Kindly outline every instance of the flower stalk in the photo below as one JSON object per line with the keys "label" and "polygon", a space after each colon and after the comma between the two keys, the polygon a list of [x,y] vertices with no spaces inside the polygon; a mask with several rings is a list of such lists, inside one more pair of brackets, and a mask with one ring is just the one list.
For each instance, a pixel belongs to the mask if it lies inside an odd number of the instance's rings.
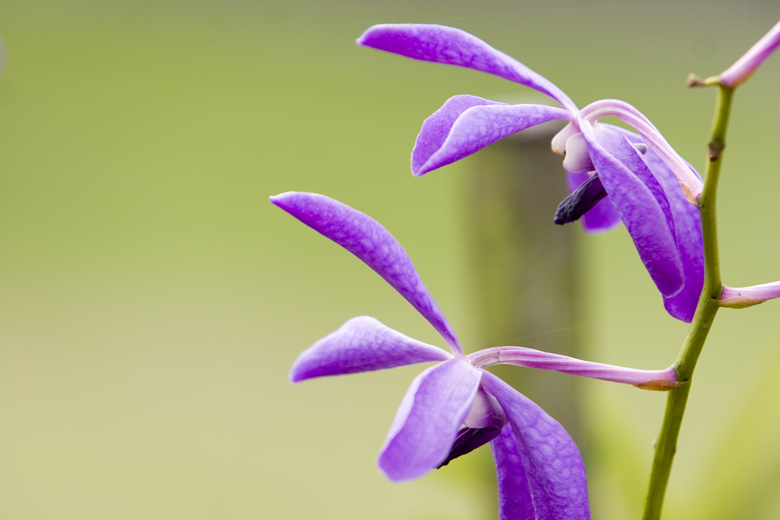
{"label": "flower stalk", "polygon": [[734,88],[720,84],[712,135],[709,145],[709,160],[703,190],[698,202],[701,218],[704,250],[705,270],[704,287],[688,334],[674,368],[681,386],[669,392],[662,428],[656,443],[656,448],[645,505],[643,520],[659,520],[670,473],[695,367],[719,307],[718,303],[723,287],[721,280],[718,247],[716,208],[717,189]]}

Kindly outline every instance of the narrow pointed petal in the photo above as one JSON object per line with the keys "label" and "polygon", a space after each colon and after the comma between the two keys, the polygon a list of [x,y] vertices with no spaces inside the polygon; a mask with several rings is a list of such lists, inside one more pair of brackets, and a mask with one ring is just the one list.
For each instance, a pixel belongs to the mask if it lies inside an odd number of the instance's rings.
{"label": "narrow pointed petal", "polygon": [[748,307],[762,303],[766,301],[780,297],[780,281],[753,286],[740,288],[735,288],[724,286],[722,293],[718,302],[721,306],[735,308],[743,308]]}
{"label": "narrow pointed petal", "polygon": [[479,386],[481,372],[463,360],[455,358],[430,368],[418,376],[411,385],[398,410],[378,459],[378,466],[391,481],[398,482],[417,478],[438,467],[448,456],[459,431],[460,426],[467,415]]}
{"label": "narrow pointed petal", "polygon": [[391,368],[411,364],[434,361],[445,361],[453,357],[447,352],[434,346],[423,343],[408,337],[384,325],[372,317],[360,316],[351,319],[334,332],[318,341],[308,349],[299,355],[290,372],[290,379],[293,383],[316,377],[347,374]]}
{"label": "narrow pointed petal", "polygon": [[496,466],[498,490],[499,516],[500,520],[535,520],[534,507],[525,467],[515,439],[515,435],[510,424],[503,427],[502,434],[491,442],[491,446]]}
{"label": "narrow pointed petal", "polygon": [[271,202],[313,229],[351,252],[383,278],[432,324],[456,354],[463,354],[458,340],[448,321],[439,308],[422,281],[407,253],[394,237],[379,223],[367,215],[331,198],[318,194],[299,192],[287,192],[270,198]]}
{"label": "narrow pointed petal", "polygon": [[[667,215],[652,191],[627,167],[605,149],[600,142],[601,138],[606,141],[610,135],[603,131],[598,134],[587,121],[581,121],[581,129],[602,182],[623,221],[648,272],[661,293],[667,297],[676,294],[684,287],[684,272],[674,233],[669,227]],[[615,144],[611,139],[608,144]],[[626,146],[633,149],[626,141]]]}
{"label": "narrow pointed petal", "polygon": [[475,106],[486,105],[501,105],[501,103],[469,95],[457,95],[447,100],[442,107],[424,121],[420,132],[417,138],[412,154],[412,170],[415,175],[421,175],[420,171],[423,165],[441,148],[448,136],[454,123],[467,110]]}
{"label": "narrow pointed petal", "polygon": [[572,112],[576,111],[576,105],[554,84],[516,60],[490,46],[478,38],[462,30],[446,26],[426,24],[381,24],[370,27],[357,40],[358,44],[401,55],[414,59],[464,67],[495,75],[530,87],[549,96]]}
{"label": "narrow pointed petal", "polygon": [[[689,203],[676,177],[666,164],[652,149],[648,149],[641,157],[662,187],[666,195],[671,213],[673,217],[677,244],[685,275],[685,284],[682,290],[673,296],[664,296],[664,304],[667,312],[674,317],[686,322],[692,321],[704,283],[704,256],[701,224],[699,208]],[[641,137],[627,130],[609,125],[605,125],[621,133],[634,145],[643,143]],[[698,178],[698,174],[692,166],[687,165]]]}
{"label": "narrow pointed petal", "polygon": [[765,35],[731,66],[719,76],[721,83],[727,86],[733,87],[737,86],[747,80],[769,55],[773,53],[780,44],[780,21],[772,27],[769,32]]}
{"label": "narrow pointed petal", "polygon": [[590,518],[585,470],[578,448],[565,429],[534,403],[489,372],[483,372],[482,384],[502,405],[514,433],[520,458],[525,469],[534,508],[534,520],[586,520]]}
{"label": "narrow pointed petal", "polygon": [[[599,202],[582,217],[581,221],[585,231],[592,234],[602,233],[613,229],[621,223],[620,217],[612,201],[607,197]],[[567,172],[567,180],[570,191],[573,192],[577,190],[581,184],[589,178],[589,174],[574,174]]]}
{"label": "narrow pointed petal", "polygon": [[[412,155],[413,161],[413,173],[418,176],[461,159],[482,149],[507,136],[539,124],[556,119],[569,119],[569,113],[563,109],[542,105],[522,105],[488,104],[475,105],[465,109],[448,128],[439,123],[449,120],[466,102],[473,103],[475,100],[458,100],[457,104],[449,105],[445,104],[440,111],[446,111],[444,115],[434,114],[436,125],[432,124],[424,124]],[[441,141],[441,137],[445,137],[439,148],[435,149],[432,145]]]}
{"label": "narrow pointed petal", "polygon": [[499,364],[505,364],[537,369],[550,370],[573,375],[632,385],[640,388],[652,390],[670,390],[680,385],[673,367],[662,370],[642,370],[581,360],[567,356],[522,347],[510,346],[503,346],[478,351],[468,356],[468,360],[477,368],[484,368]]}

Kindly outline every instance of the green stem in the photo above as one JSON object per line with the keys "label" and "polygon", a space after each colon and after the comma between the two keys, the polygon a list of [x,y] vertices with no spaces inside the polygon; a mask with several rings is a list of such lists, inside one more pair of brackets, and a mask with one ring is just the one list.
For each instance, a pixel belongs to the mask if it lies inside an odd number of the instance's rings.
{"label": "green stem", "polygon": [[669,392],[662,428],[657,441],[648,491],[646,498],[643,520],[659,520],[685,409],[696,364],[719,307],[717,302],[722,291],[718,247],[716,216],[716,196],[722,156],[734,89],[720,85],[712,137],[709,144],[709,158],[707,172],[703,191],[698,200],[702,226],[705,268],[704,287],[689,332],[674,368],[680,381],[685,383]]}

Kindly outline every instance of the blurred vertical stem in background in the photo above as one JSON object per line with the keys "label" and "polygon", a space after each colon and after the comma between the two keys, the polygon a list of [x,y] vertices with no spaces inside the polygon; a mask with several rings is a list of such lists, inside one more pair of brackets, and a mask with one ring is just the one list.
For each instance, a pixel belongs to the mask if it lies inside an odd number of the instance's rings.
{"label": "blurred vertical stem in background", "polygon": [[[582,358],[582,346],[578,331],[579,261],[576,225],[562,227],[553,225],[553,216],[558,205],[568,194],[560,156],[550,152],[550,141],[563,125],[553,122],[531,128],[495,143],[475,156],[470,163],[475,171],[469,175],[467,225],[473,288],[481,344],[473,347],[516,345]],[[577,378],[566,377],[550,371],[520,370],[516,367],[502,366],[491,370],[538,404],[563,425],[581,448],[583,439]]]}
{"label": "blurred vertical stem in background", "polygon": [[682,421],[696,364],[719,307],[717,302],[722,292],[722,286],[719,262],[716,211],[716,197],[721,163],[734,89],[720,84],[711,140],[708,145],[709,151],[707,172],[703,191],[698,201],[701,216],[705,259],[705,283],[693,321],[682,350],[674,367],[679,381],[686,383],[669,393],[662,429],[657,440],[649,487],[646,499],[643,520],[659,520]]}

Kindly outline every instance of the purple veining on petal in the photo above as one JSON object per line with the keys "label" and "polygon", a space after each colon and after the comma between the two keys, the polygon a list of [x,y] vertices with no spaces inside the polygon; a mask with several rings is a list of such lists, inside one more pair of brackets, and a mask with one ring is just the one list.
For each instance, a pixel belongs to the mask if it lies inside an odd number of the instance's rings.
{"label": "purple veining on petal", "polygon": [[444,361],[453,357],[447,352],[434,346],[423,343],[408,337],[384,325],[372,317],[360,316],[351,319],[334,332],[321,339],[299,355],[290,372],[290,379],[292,383],[316,377],[347,374],[391,368],[411,364],[434,361]]}
{"label": "purple veining on petal", "polygon": [[[607,197],[599,202],[580,219],[584,230],[589,233],[594,234],[606,232],[611,230],[618,226],[621,222],[620,217],[612,201]],[[567,172],[567,179],[569,190],[573,192],[586,180],[589,178],[589,174],[574,174]]]}
{"label": "purple veining on petal", "polygon": [[469,411],[479,386],[481,372],[462,359],[456,358],[430,368],[418,376],[411,385],[398,410],[378,459],[378,466],[391,481],[398,482],[420,477],[441,464],[447,457],[458,433],[459,428]]}
{"label": "purple veining on petal", "polygon": [[513,430],[511,425],[507,424],[503,429],[501,435],[491,442],[491,446],[496,466],[498,490],[499,520],[536,520],[533,501],[530,491],[527,474],[521,455],[518,449]]}
{"label": "purple veining on petal", "polygon": [[680,385],[675,372],[672,367],[662,370],[641,370],[581,360],[567,356],[535,350],[523,347],[509,346],[503,346],[478,351],[468,356],[468,360],[477,368],[484,368],[499,364],[506,364],[537,369],[552,370],[567,374],[632,385],[653,390],[669,390]]}
{"label": "purple veining on petal", "polygon": [[446,26],[427,24],[381,24],[370,27],[357,40],[358,44],[401,55],[414,59],[464,67],[492,74],[524,85],[539,91],[551,97],[572,112],[576,112],[577,108],[570,98],[551,82],[508,55],[495,49],[476,37],[462,30]]}
{"label": "purple veining on petal", "polygon": [[[703,242],[699,208],[689,203],[676,177],[665,163],[652,149],[648,149],[641,157],[650,169],[654,177],[662,186],[667,198],[674,219],[677,244],[684,269],[685,284],[682,290],[673,296],[664,296],[664,305],[669,314],[676,318],[686,322],[692,321],[704,283],[704,261]],[[632,144],[643,143],[641,137],[627,130],[609,125],[603,125],[608,126],[624,135]],[[688,165],[692,172],[699,178],[698,173],[692,166]]]}
{"label": "purple veining on petal", "polygon": [[483,372],[482,384],[502,405],[514,432],[520,458],[526,471],[536,519],[555,520],[586,520],[590,518],[585,470],[578,448],[563,427],[559,424],[534,403],[489,372]]}
{"label": "purple veining on petal", "polygon": [[780,44],[780,22],[778,22],[755,44],[741,57],[738,60],[719,76],[721,83],[727,86],[734,87],[742,83],[749,78],[768,56],[772,54]]}
{"label": "purple veining on petal", "polygon": [[412,170],[417,176],[424,163],[441,148],[447,138],[454,123],[466,110],[475,106],[484,105],[499,105],[504,103],[492,101],[475,96],[467,95],[458,95],[448,99],[440,109],[435,112],[424,121],[420,132],[417,137],[412,154]]}
{"label": "purple veining on petal", "polygon": [[[425,124],[412,154],[413,160],[413,174],[419,175],[459,160],[478,151],[507,136],[539,124],[556,119],[569,119],[569,113],[562,109],[545,105],[516,105],[494,104],[490,105],[482,104],[465,109],[457,118],[449,129],[446,138],[438,149],[434,150],[429,144],[440,140],[442,131],[446,128],[436,128],[437,132],[429,136]],[[448,120],[460,106],[448,107],[446,103],[440,110],[447,109],[447,114],[441,118]],[[433,152],[429,157],[427,152]]]}
{"label": "purple veining on petal", "polygon": [[718,302],[721,306],[735,308],[743,308],[759,304],[772,299],[780,297],[780,281],[747,287],[735,288],[724,285],[720,298]]}
{"label": "purple veining on petal", "polygon": [[667,218],[650,190],[635,174],[604,149],[600,143],[592,126],[586,121],[582,121],[580,126],[589,148],[594,163],[604,186],[617,209],[635,245],[641,259],[660,292],[664,295],[674,295],[684,287],[684,272],[674,234],[669,228]]}
{"label": "purple veining on petal", "polygon": [[424,318],[428,320],[445,339],[454,353],[462,355],[462,350],[456,336],[449,323],[426,288],[405,250],[391,234],[379,223],[365,214],[331,198],[318,194],[299,192],[287,192],[270,198],[271,202],[323,235],[337,243],[355,255],[383,278],[420,312]]}

